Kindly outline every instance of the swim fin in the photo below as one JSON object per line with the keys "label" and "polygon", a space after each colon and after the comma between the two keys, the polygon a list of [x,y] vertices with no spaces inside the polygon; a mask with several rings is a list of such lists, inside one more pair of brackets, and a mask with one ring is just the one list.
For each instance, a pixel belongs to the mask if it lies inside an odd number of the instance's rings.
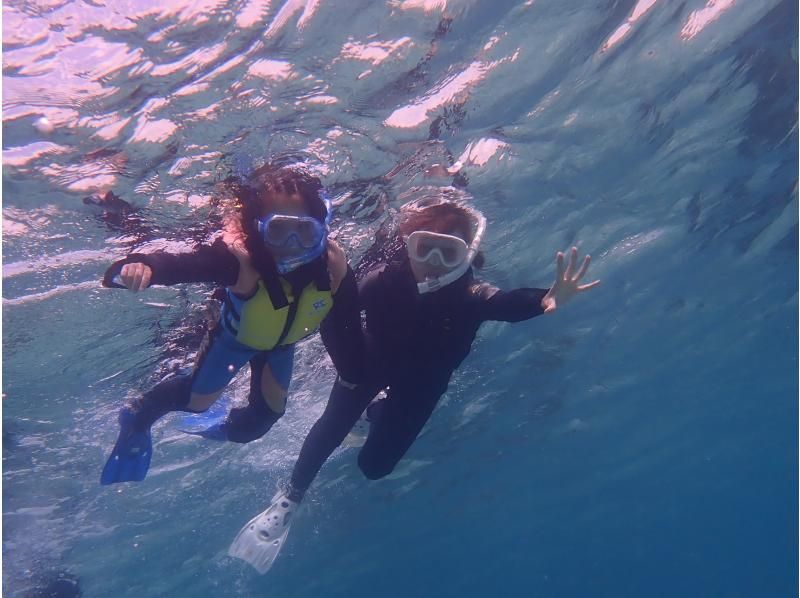
{"label": "swim fin", "polygon": [[188,434],[200,436],[209,439],[223,441],[227,440],[227,433],[225,428],[225,424],[231,404],[231,400],[229,394],[223,394],[206,412],[186,414],[178,420],[176,427],[180,431]]}
{"label": "swim fin", "polygon": [[247,523],[238,534],[231,545],[228,552],[229,556],[241,559],[253,566],[261,574],[266,573],[271,567],[278,556],[284,544],[290,528],[292,517],[299,507],[299,503],[293,501],[288,498],[285,492],[280,492],[274,497],[270,507]]}
{"label": "swim fin", "polygon": [[126,405],[120,410],[119,417],[120,431],[114,448],[105,465],[101,474],[100,483],[104,485],[120,482],[144,480],[148,471],[152,454],[152,440],[150,430],[138,431],[134,429],[134,414],[130,407]]}

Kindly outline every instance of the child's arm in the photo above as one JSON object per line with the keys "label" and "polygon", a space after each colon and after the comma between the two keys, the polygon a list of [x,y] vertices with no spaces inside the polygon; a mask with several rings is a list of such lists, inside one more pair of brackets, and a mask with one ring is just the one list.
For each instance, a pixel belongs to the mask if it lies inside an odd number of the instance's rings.
{"label": "child's arm", "polygon": [[136,292],[152,285],[168,285],[191,282],[210,282],[230,286],[237,282],[239,271],[239,261],[222,239],[217,239],[213,244],[200,246],[190,253],[172,254],[164,252],[158,252],[143,254],[134,253],[114,263],[106,272],[103,283],[107,286],[114,286],[115,278],[119,277],[124,286]]}

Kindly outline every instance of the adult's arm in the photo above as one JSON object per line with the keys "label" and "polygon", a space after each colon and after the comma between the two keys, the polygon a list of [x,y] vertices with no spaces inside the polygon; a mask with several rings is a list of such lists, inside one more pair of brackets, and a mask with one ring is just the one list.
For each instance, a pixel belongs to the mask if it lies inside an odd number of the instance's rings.
{"label": "adult's arm", "polygon": [[549,289],[531,288],[521,288],[509,291],[503,291],[487,283],[478,283],[472,289],[477,301],[479,318],[483,321],[489,320],[511,322],[524,321],[543,314],[542,300],[547,293]]}

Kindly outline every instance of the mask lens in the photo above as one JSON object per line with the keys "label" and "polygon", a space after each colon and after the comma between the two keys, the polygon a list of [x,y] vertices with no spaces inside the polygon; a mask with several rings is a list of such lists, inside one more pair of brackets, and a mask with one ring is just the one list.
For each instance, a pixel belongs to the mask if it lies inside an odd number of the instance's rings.
{"label": "mask lens", "polygon": [[310,248],[316,245],[320,239],[320,226],[316,221],[309,219],[303,219],[298,223],[297,234],[298,239],[301,245],[306,248]]}
{"label": "mask lens", "polygon": [[265,240],[271,244],[277,246],[282,246],[286,244],[290,237],[293,231],[293,227],[291,223],[282,218],[274,218],[269,221],[266,229]]}
{"label": "mask lens", "polygon": [[417,245],[417,256],[419,259],[424,261],[430,258],[432,253],[437,247],[427,239],[421,239]]}
{"label": "mask lens", "polygon": [[321,225],[314,218],[276,215],[271,217],[263,223],[264,229],[264,241],[276,247],[286,247],[293,245],[308,249],[315,247],[322,239],[324,232]]}
{"label": "mask lens", "polygon": [[444,264],[448,266],[452,266],[457,264],[459,260],[459,252],[457,248],[451,245],[445,245],[440,248],[443,258]]}
{"label": "mask lens", "polygon": [[459,238],[421,231],[413,234],[409,239],[409,250],[416,261],[434,263],[448,267],[453,267],[458,265],[466,258],[467,252],[466,244]]}

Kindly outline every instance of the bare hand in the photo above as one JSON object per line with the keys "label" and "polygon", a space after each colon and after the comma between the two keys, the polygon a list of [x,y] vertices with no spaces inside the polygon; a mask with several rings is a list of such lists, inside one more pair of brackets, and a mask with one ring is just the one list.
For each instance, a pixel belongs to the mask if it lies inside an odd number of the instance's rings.
{"label": "bare hand", "polygon": [[564,304],[577,294],[586,291],[599,285],[601,280],[596,280],[590,283],[581,285],[578,284],[586,273],[590,263],[590,256],[586,255],[579,270],[575,272],[577,261],[577,247],[572,247],[570,252],[569,263],[565,269],[564,262],[564,253],[559,251],[556,255],[557,271],[556,280],[541,302],[544,313],[549,313],[554,311],[560,306]]}
{"label": "bare hand", "polygon": [[120,277],[121,283],[127,287],[131,291],[136,292],[144,289],[149,286],[152,274],[151,268],[145,264],[141,263],[130,263],[123,266],[120,272]]}

